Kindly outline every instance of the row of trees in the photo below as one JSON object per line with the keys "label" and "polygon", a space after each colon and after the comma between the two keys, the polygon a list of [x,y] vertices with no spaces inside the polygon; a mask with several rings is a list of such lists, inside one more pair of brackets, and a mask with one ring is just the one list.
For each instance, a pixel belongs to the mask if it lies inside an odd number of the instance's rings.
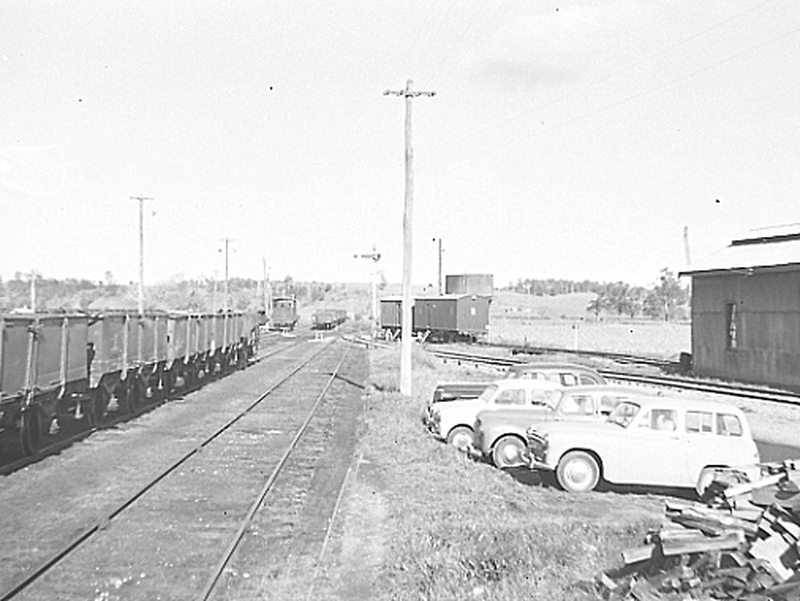
{"label": "row of trees", "polygon": [[[300,301],[321,301],[334,288],[333,284],[317,282],[295,282],[291,276],[286,276],[283,280],[267,283],[257,280],[242,278],[230,278],[227,285],[227,298],[224,282],[204,279],[177,280],[145,287],[144,301],[147,310],[217,311],[226,307],[236,310],[262,310],[271,296],[293,295]],[[56,279],[27,274],[15,274],[15,278],[4,281],[0,277],[0,313],[19,309],[29,309],[33,306],[40,311],[86,311],[112,309],[136,309],[138,305],[138,284],[117,284],[111,274],[107,274],[104,281],[98,282],[82,279]]]}
{"label": "row of trees", "polygon": [[587,310],[599,319],[601,315],[617,315],[631,318],[642,317],[669,320],[688,318],[690,297],[688,288],[681,285],[671,270],[665,268],[661,270],[658,283],[651,288],[640,286],[632,286],[624,282],[602,283],[585,281],[581,282],[572,282],[565,280],[520,280],[510,287],[513,291],[543,296],[579,292],[591,292],[598,296],[587,305]]}

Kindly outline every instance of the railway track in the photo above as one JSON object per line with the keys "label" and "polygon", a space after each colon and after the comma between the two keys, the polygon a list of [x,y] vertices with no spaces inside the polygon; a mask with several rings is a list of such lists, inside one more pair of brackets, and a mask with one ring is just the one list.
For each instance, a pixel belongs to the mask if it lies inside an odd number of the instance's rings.
{"label": "railway track", "polygon": [[[790,391],[736,383],[670,375],[661,375],[641,374],[601,368],[597,370],[607,379],[625,383],[666,387],[677,389],[732,396],[763,401],[792,404],[800,404],[800,395]],[[479,367],[490,367],[502,370],[511,365],[528,362],[517,354],[512,357],[500,357],[491,355],[448,350],[439,350],[428,347],[430,352],[441,359],[462,364],[470,364]],[[656,366],[663,368],[675,362],[661,362],[644,360],[640,363],[651,367]],[[627,363],[635,364],[633,356],[625,355]],[[606,359],[618,354],[599,353]],[[585,355],[599,356],[593,353],[581,352]]]}
{"label": "railway track", "polygon": [[[13,510],[0,514],[0,532],[9,558],[0,565],[0,599],[202,599],[255,598],[276,574],[299,571],[307,588],[314,584],[307,581],[327,541],[334,514],[354,456],[354,432],[362,406],[352,399],[365,375],[363,351],[333,338],[289,347],[287,352],[264,361],[260,367],[237,373],[215,392],[210,385],[182,403],[171,404],[172,415],[159,415],[158,424],[131,424],[125,441],[99,441],[90,454],[97,464],[81,466],[78,458],[59,466],[35,465],[40,476],[15,474],[21,485],[2,490],[0,504]],[[50,513],[24,509],[58,494],[70,498],[66,504],[83,510],[56,526],[47,523]],[[100,464],[110,468],[94,481],[80,477]],[[41,491],[50,467],[58,469],[58,482]],[[252,391],[257,383],[265,391],[255,398]],[[108,466],[110,456],[123,464]]]}

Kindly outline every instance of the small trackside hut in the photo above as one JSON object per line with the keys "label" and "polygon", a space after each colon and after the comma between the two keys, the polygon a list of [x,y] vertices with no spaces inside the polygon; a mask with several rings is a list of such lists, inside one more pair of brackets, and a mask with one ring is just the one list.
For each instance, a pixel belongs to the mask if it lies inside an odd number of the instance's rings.
{"label": "small trackside hut", "polygon": [[800,249],[800,228],[794,227],[794,231],[783,228],[770,228],[733,241],[721,251],[679,273],[692,278],[692,370],[698,375],[800,390]]}

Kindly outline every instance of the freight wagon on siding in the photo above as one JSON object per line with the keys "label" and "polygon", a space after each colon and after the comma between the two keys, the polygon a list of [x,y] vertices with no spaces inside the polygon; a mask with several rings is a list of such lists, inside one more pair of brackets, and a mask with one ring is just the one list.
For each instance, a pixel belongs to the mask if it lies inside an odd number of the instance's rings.
{"label": "freight wagon on siding", "polygon": [[692,278],[692,370],[698,375],[800,390],[800,240],[800,232],[796,226],[794,231],[776,228],[761,230],[747,237],[735,240],[723,250],[679,273]]}
{"label": "freight wagon on siding", "polygon": [[[412,328],[416,335],[424,340],[441,341],[474,340],[484,337],[488,332],[490,297],[481,295],[471,294],[467,295],[449,295],[425,297],[415,297],[412,301]],[[386,338],[396,339],[402,330],[402,299],[398,297],[386,297],[381,300],[381,327]]]}
{"label": "freight wagon on siding", "polygon": [[323,309],[314,313],[312,317],[312,328],[319,330],[330,330],[335,328],[347,319],[347,311],[343,309]]}
{"label": "freight wagon on siding", "polygon": [[174,313],[135,314],[110,313],[90,316],[85,314],[22,314],[0,315],[0,433],[18,435],[22,450],[29,454],[35,453],[48,435],[53,434],[67,421],[86,421],[90,424],[103,422],[113,400],[117,414],[131,412],[141,405],[165,398],[174,390],[202,382],[211,376],[246,366],[255,349],[257,328],[264,318],[259,314],[229,313],[206,314]]}
{"label": "freight wagon on siding", "polygon": [[425,339],[430,339],[443,342],[466,341],[474,341],[487,335],[488,329],[490,297],[473,294],[449,295],[431,297],[416,297],[413,309],[413,328]]}

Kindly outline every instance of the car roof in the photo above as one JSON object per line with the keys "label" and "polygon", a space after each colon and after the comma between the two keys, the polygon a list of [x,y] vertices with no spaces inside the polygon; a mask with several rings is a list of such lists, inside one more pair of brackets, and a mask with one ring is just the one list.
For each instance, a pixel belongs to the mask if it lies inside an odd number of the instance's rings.
{"label": "car roof", "polygon": [[564,389],[564,387],[554,382],[545,380],[518,378],[511,379],[507,378],[496,380],[486,385],[496,385],[499,389],[508,388],[518,388],[523,387],[531,389],[544,390]]}
{"label": "car roof", "polygon": [[586,385],[579,385],[563,387],[563,395],[574,395],[600,393],[617,394],[626,394],[632,397],[656,395],[658,391],[645,389],[641,387],[618,384],[590,384]]}
{"label": "car roof", "polygon": [[526,363],[516,364],[508,367],[507,371],[514,372],[545,370],[580,371],[597,374],[596,370],[590,367],[584,365],[565,362],[532,362]]}
{"label": "car roof", "polygon": [[644,395],[637,396],[631,400],[638,404],[643,408],[647,409],[654,408],[660,408],[695,411],[720,412],[743,414],[739,408],[727,403],[716,401],[687,398],[662,396],[649,396]]}

